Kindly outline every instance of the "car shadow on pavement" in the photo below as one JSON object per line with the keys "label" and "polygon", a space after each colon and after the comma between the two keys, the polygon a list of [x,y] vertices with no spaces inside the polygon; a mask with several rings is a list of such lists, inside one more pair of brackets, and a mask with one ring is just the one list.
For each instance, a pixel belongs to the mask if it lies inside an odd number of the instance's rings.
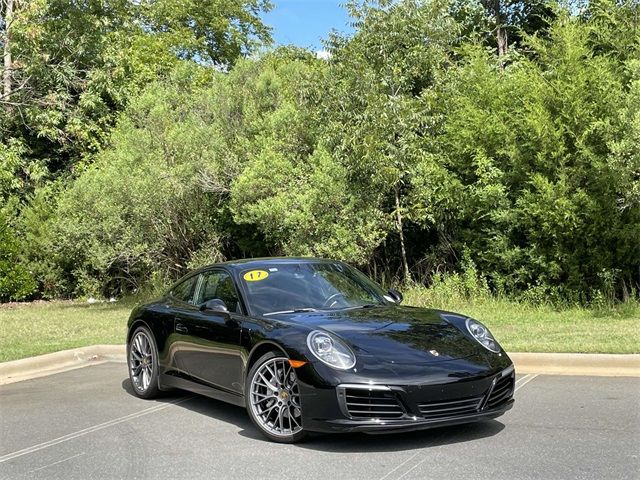
{"label": "car shadow on pavement", "polygon": [[312,436],[305,442],[298,445],[302,448],[332,453],[342,453],[349,452],[353,453],[407,451],[471,441],[495,435],[504,429],[504,425],[496,420],[487,420],[468,424],[446,427],[442,427],[412,432],[381,434],[374,435],[361,433],[356,433],[317,435]]}
{"label": "car shadow on pavement", "polygon": [[[259,432],[255,429],[244,408],[233,405],[204,396],[179,390],[169,390],[171,391],[161,392],[160,396],[153,401],[160,403],[172,403],[181,402],[176,404],[175,408],[182,408],[224,422],[230,423],[240,428],[243,436],[260,440],[264,439]],[[130,395],[135,396],[130,380],[127,378],[122,381],[122,388]]]}
{"label": "car shadow on pavement", "polygon": [[[298,448],[334,453],[385,452],[413,450],[472,441],[493,436],[499,433],[505,428],[503,424],[495,419],[447,427],[443,427],[411,432],[371,435],[362,433],[312,434],[302,443],[296,444]],[[170,403],[189,398],[188,400],[177,404],[175,408],[182,408],[217,420],[235,425],[240,429],[239,436],[262,442],[270,442],[261,435],[249,419],[245,409],[200,395],[194,395],[178,390],[163,393],[157,401]],[[130,394],[135,395],[128,378],[122,381],[122,388]]]}

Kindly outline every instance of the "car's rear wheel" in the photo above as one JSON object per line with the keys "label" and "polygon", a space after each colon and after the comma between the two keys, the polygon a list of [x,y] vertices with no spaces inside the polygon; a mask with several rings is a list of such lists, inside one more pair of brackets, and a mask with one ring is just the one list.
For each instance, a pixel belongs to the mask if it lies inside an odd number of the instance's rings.
{"label": "car's rear wheel", "polygon": [[302,426],[302,409],[296,373],[286,356],[273,352],[269,352],[260,358],[250,370],[245,387],[245,396],[249,415],[253,422],[263,434],[273,441],[284,443],[294,443],[303,439],[307,435]]}
{"label": "car's rear wheel", "polygon": [[152,398],[158,395],[159,390],[158,385],[158,360],[157,347],[153,336],[147,327],[139,327],[134,332],[128,345],[128,350],[127,354],[129,375],[133,388],[135,394],[142,398]]}

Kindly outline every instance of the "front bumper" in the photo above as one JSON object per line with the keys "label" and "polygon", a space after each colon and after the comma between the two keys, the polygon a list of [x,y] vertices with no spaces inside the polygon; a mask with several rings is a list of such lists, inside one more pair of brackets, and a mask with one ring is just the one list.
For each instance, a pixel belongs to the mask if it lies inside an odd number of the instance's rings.
{"label": "front bumper", "polygon": [[321,424],[315,423],[304,427],[310,431],[328,432],[362,432],[370,434],[379,434],[414,431],[447,426],[470,423],[478,421],[492,419],[501,416],[507,411],[512,408],[514,401],[511,399],[502,406],[498,408],[473,414],[454,416],[448,418],[434,419],[430,420],[418,417],[395,420],[387,420],[371,421],[342,419],[325,421]]}
{"label": "front bumper", "polygon": [[513,365],[485,376],[461,379],[455,382],[400,385],[372,385],[361,383],[344,383],[332,388],[319,388],[306,384],[300,384],[303,415],[303,426],[307,431],[326,432],[347,432],[388,433],[418,430],[467,423],[499,417],[511,408],[514,402],[515,374]]}

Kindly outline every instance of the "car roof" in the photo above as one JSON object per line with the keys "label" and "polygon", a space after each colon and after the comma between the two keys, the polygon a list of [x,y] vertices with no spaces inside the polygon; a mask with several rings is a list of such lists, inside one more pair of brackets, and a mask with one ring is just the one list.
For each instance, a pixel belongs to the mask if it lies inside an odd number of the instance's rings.
{"label": "car roof", "polygon": [[209,265],[198,269],[200,271],[222,266],[235,270],[239,270],[249,268],[256,268],[267,267],[274,264],[299,263],[336,263],[336,260],[311,257],[262,257],[256,258],[239,259],[227,261]]}

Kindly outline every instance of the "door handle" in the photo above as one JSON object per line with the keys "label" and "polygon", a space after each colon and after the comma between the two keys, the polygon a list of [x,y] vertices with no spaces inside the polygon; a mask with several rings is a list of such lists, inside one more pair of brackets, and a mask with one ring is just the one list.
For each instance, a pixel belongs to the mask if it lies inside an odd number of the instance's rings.
{"label": "door handle", "polygon": [[187,327],[180,323],[176,323],[175,328],[175,329],[177,332],[185,334],[189,332],[188,331]]}

